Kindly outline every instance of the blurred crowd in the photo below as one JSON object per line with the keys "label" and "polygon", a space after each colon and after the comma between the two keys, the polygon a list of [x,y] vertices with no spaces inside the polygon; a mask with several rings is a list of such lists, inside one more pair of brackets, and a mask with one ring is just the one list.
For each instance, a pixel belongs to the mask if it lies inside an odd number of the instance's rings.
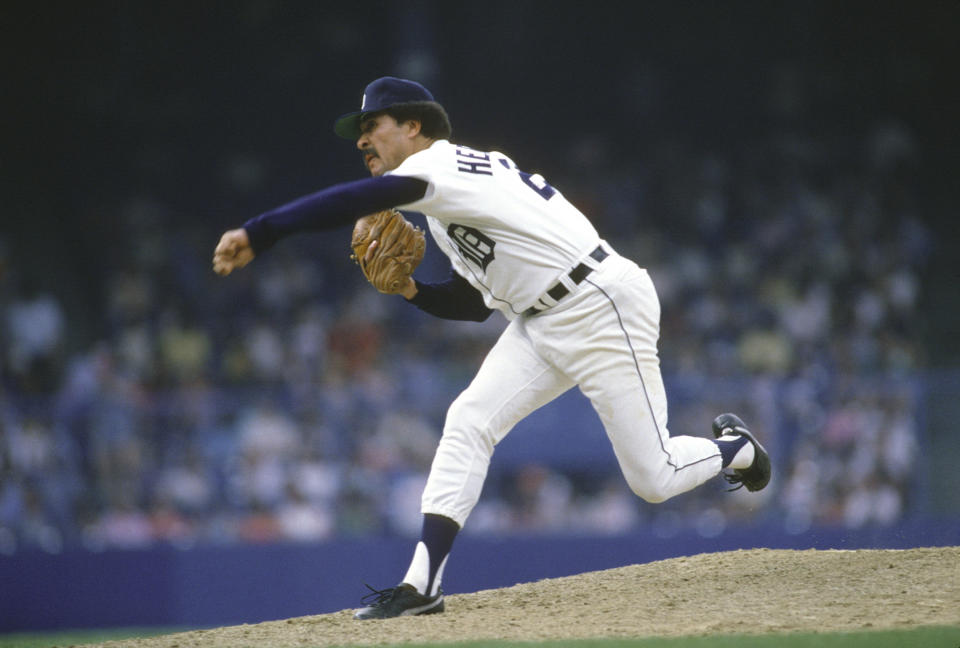
{"label": "blurred crowd", "polygon": [[[75,286],[40,286],[25,268],[12,267],[0,242],[0,553],[175,544],[306,541],[365,534],[415,535],[419,529],[419,497],[448,405],[469,380],[506,322],[497,313],[483,324],[436,321],[395,297],[381,296],[367,285],[347,257],[346,232],[310,235],[285,241],[227,280],[213,276],[208,263],[219,232],[202,222],[169,224],[168,209],[157,196],[135,195],[122,207],[116,239],[131,251],[105,276],[103,300],[91,300],[98,332],[76,342],[65,295]],[[572,142],[570,157],[543,173],[590,217],[615,248],[651,271],[662,301],[661,352],[673,433],[708,435],[710,420],[722,411],[738,411],[764,438],[777,470],[771,487],[759,494],[725,493],[723,480],[659,505],[646,505],[628,491],[606,447],[577,471],[536,462],[494,472],[465,532],[623,533],[647,527],[666,538],[688,528],[710,537],[740,523],[772,522],[795,534],[817,525],[888,525],[903,519],[917,506],[915,460],[921,444],[917,374],[924,361],[916,309],[932,242],[918,208],[917,146],[906,126],[890,121],[858,134],[778,133],[715,150],[666,137],[625,165],[609,141],[591,136]],[[418,277],[437,280],[447,272],[441,255],[432,247]],[[236,182],[246,182],[259,166],[249,160]],[[523,151],[508,151],[522,165]]]}

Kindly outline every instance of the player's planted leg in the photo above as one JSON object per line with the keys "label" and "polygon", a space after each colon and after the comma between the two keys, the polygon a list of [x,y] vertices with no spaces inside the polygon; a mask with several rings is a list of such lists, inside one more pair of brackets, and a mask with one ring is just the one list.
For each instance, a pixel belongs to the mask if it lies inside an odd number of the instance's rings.
{"label": "player's planted leg", "polygon": [[744,486],[750,491],[761,491],[769,482],[771,475],[771,462],[767,452],[738,416],[731,413],[724,413],[715,418],[712,424],[712,429],[723,458],[723,467],[732,469],[732,473],[724,473],[724,477],[730,484],[736,484],[735,490]]}
{"label": "player's planted leg", "polygon": [[443,611],[441,581],[447,558],[457,534],[479,499],[493,448],[520,419],[573,386],[572,381],[539,357],[522,329],[520,321],[514,320],[488,354],[474,380],[449,408],[444,430],[422,498],[423,530],[408,570],[399,586],[371,595],[372,602],[355,613],[356,619],[373,619]]}

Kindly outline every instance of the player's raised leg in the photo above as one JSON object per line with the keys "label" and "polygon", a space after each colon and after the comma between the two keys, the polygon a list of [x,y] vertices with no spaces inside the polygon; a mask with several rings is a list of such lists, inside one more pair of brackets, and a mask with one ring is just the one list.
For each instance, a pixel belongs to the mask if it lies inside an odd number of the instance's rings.
{"label": "player's raised leg", "polygon": [[[568,307],[543,315],[550,320],[540,325],[531,322],[532,335],[538,345],[545,345],[548,353],[565,353],[565,366],[599,414],[625,477],[632,490],[646,501],[659,502],[689,490],[717,475],[743,444],[738,435],[735,445],[724,448],[711,438],[692,436],[670,436],[667,425],[667,400],[660,372],[656,346],[659,333],[659,303],[649,275],[629,261],[615,255],[587,279],[590,286],[574,296]],[[579,339],[576,348],[564,343],[565,339]]]}

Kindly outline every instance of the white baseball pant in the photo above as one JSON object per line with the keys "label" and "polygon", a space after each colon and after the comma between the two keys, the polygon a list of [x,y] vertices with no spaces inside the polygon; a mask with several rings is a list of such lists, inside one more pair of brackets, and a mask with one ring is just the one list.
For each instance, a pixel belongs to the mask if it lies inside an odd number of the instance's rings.
{"label": "white baseball pant", "polygon": [[447,516],[462,526],[479,499],[494,448],[520,420],[577,384],[600,416],[622,471],[632,491],[648,502],[659,502],[692,489],[721,471],[721,456],[716,445],[708,438],[687,436],[670,437],[667,426],[667,400],[659,368],[658,347],[660,304],[648,273],[629,260],[613,253],[572,292],[551,309],[532,317],[514,318],[486,357],[473,381],[450,406],[442,435],[422,498],[422,512]]}

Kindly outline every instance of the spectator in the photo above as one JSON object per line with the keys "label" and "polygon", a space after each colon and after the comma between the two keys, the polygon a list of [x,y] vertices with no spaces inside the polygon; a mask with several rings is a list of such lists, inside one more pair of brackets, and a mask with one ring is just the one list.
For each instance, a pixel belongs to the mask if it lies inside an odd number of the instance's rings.
{"label": "spectator", "polygon": [[60,366],[64,340],[65,318],[59,300],[52,294],[41,290],[32,284],[29,278],[23,277],[21,283],[20,290],[6,309],[4,322],[8,340],[3,351],[4,360],[20,389],[26,392],[50,393],[57,387],[60,376]]}

